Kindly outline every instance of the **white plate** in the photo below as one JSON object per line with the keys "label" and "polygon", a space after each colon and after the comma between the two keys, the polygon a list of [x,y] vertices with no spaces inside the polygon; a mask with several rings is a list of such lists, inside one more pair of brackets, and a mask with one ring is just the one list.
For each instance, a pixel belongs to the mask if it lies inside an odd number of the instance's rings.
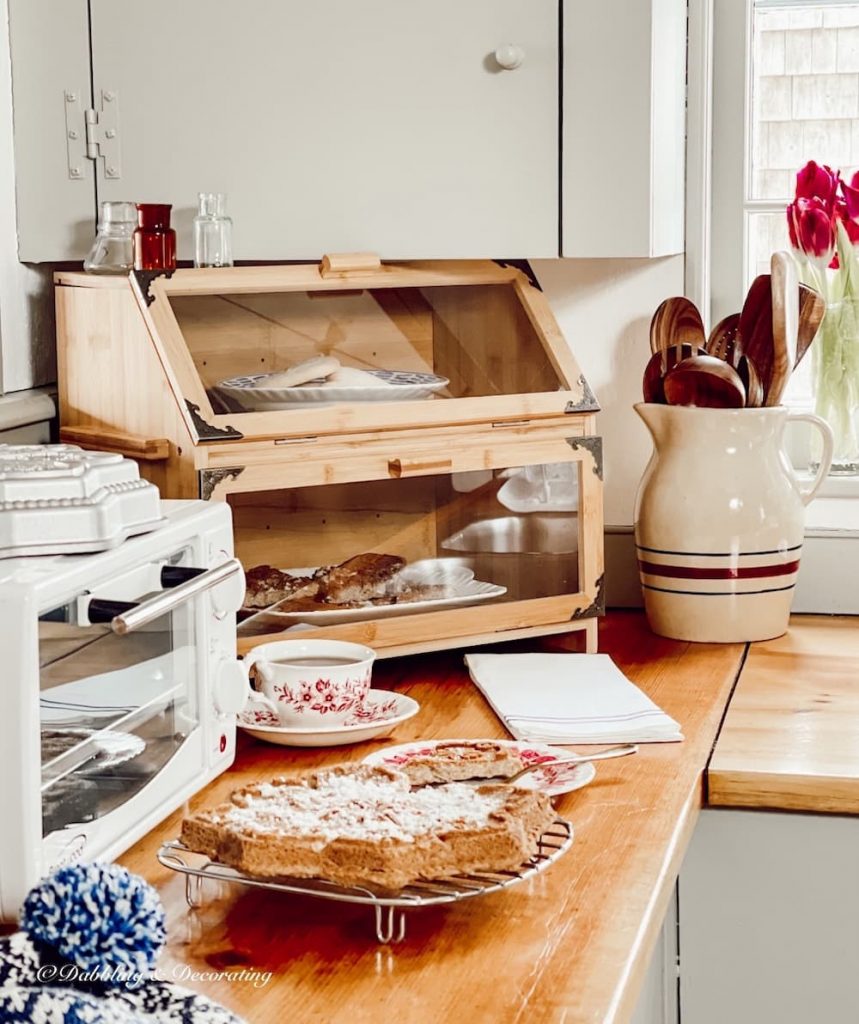
{"label": "white plate", "polygon": [[527,467],[513,474],[497,491],[497,501],[506,508],[516,513],[528,513],[538,511],[577,512],[579,503],[577,471],[574,463]]}
{"label": "white plate", "polygon": [[[475,580],[473,572],[450,559],[428,559],[405,566],[395,578],[408,583],[430,586],[441,585],[449,588],[451,596],[386,605],[368,605],[351,608],[321,607],[319,611],[305,611],[299,612],[279,611],[277,604],[246,620],[260,622],[259,616],[271,617],[273,621],[282,625],[305,623],[322,626],[332,624],[406,615],[428,610],[471,605],[503,596],[508,590],[503,586]],[[314,568],[292,568],[284,571],[296,576],[306,576],[315,572]]]}
{"label": "white plate", "polygon": [[[511,740],[490,740],[500,746],[514,750],[518,753],[526,766],[537,761],[543,761],[547,766],[546,770],[535,771],[524,777],[517,785],[531,789],[540,790],[551,796],[569,792],[582,788],[591,782],[597,773],[592,763],[551,768],[552,762],[574,755],[573,751],[536,743]],[[363,759],[363,763],[396,769],[416,755],[431,753],[441,743],[467,744],[481,741],[452,739],[419,741],[385,748],[374,752]]]}
{"label": "white plate", "polygon": [[326,728],[322,725],[308,728],[290,728],[276,724],[273,713],[260,711],[248,711],[240,713],[237,720],[238,726],[255,738],[278,745],[307,747],[324,746],[336,746],[360,742],[387,733],[396,726],[413,717],[420,709],[419,703],[406,695],[374,688],[369,692],[362,709],[355,713],[355,721],[347,720],[347,724],[332,728]]}
{"label": "white plate", "polygon": [[298,386],[285,388],[266,387],[265,381],[272,374],[255,374],[231,378],[217,383],[216,388],[248,411],[277,410],[308,403],[328,405],[341,402],[388,402],[426,399],[449,385],[448,379],[432,373],[413,371],[399,371],[378,369],[366,371],[383,383],[377,386],[340,385],[326,382],[323,378]]}

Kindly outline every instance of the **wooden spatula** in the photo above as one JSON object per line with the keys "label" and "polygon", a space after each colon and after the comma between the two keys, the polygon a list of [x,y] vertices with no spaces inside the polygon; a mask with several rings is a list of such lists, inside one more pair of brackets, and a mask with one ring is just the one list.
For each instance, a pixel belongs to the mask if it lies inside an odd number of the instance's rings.
{"label": "wooden spatula", "polygon": [[816,335],[824,316],[826,308],[823,296],[815,290],[804,284],[799,284],[799,314],[796,352],[793,369],[797,367],[811,345]]}
{"label": "wooden spatula", "polygon": [[765,391],[765,406],[779,406],[795,362],[797,343],[799,312],[799,298],[796,266],[789,252],[779,251],[772,254],[771,262],[772,324],[772,361],[769,381]]}
{"label": "wooden spatula", "polygon": [[706,339],[702,319],[694,303],[684,297],[673,297],[663,301],[657,309],[652,319],[650,329],[650,345],[653,353],[666,349],[674,345],[690,344],[700,348],[706,348]]}
{"label": "wooden spatula", "polygon": [[740,316],[739,331],[743,352],[755,366],[763,390],[764,404],[768,393],[773,364],[773,321],[771,275],[759,275],[753,282],[746,297]]}
{"label": "wooden spatula", "polygon": [[736,368],[741,352],[741,346],[738,342],[738,331],[740,316],[738,312],[724,318],[712,328],[707,343],[707,353],[727,362]]}

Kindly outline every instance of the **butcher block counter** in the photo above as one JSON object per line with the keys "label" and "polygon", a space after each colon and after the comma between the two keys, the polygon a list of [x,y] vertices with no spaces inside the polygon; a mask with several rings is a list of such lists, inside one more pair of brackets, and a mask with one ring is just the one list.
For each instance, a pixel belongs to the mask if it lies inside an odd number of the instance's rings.
{"label": "butcher block counter", "polygon": [[[121,859],[157,886],[167,911],[169,942],[160,964],[163,974],[207,993],[253,1022],[415,1024],[466,1019],[476,1022],[598,1024],[629,1020],[702,799],[703,774],[744,655],[743,645],[696,645],[653,637],[639,613],[612,613],[601,625],[601,646],[638,685],[683,726],[685,742],[644,745],[638,755],[598,764],[596,780],[584,789],[556,798],[557,811],[575,825],[573,848],[541,875],[512,889],[448,906],[409,912],[406,937],[400,944],[383,946],[376,942],[371,909],[311,899],[206,883],[210,897],[197,912],[186,907],[183,877],[159,866],[154,855],[162,842],[179,834],[181,814],[172,815]],[[329,750],[279,748],[242,738],[235,767],[191,800],[192,811],[215,805],[235,787],[282,772],[357,759],[384,745],[423,738],[504,737],[503,727],[465,673],[461,653],[444,653],[377,664],[373,684],[403,691],[421,702],[422,711],[388,738]],[[522,649],[576,650],[575,638],[528,642]]]}
{"label": "butcher block counter", "polygon": [[775,640],[752,645],[718,739],[708,770],[708,801],[710,805],[824,813],[859,814],[859,618],[804,616],[794,617],[789,633]]}

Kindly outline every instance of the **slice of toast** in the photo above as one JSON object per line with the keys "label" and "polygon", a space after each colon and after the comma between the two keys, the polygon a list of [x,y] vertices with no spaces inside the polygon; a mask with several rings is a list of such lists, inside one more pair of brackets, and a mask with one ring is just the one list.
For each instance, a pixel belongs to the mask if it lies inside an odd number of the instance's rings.
{"label": "slice of toast", "polygon": [[551,804],[545,794],[513,787],[491,785],[474,788],[458,784],[411,789],[406,775],[383,768],[360,765],[345,765],[293,777],[283,777],[235,791],[227,803],[184,819],[181,840],[189,848],[246,873],[262,877],[320,877],[345,885],[363,884],[394,891],[420,879],[441,878],[468,872],[515,869],[534,854],[539,836],[555,817]]}
{"label": "slice of toast", "polygon": [[516,750],[492,741],[451,741],[437,744],[432,751],[404,756],[403,764],[398,764],[398,769],[407,775],[414,786],[493,777],[509,778],[526,766]]}
{"label": "slice of toast", "polygon": [[246,574],[246,592],[244,602],[244,607],[259,609],[267,608],[276,603],[287,599],[312,598],[318,590],[318,581],[312,576],[296,576],[268,565],[259,565],[248,570]]}
{"label": "slice of toast", "polygon": [[406,564],[405,559],[398,556],[374,553],[362,553],[334,567],[319,579],[319,593],[321,600],[328,604],[348,604],[354,602],[368,602],[372,599],[383,595],[389,582]]}

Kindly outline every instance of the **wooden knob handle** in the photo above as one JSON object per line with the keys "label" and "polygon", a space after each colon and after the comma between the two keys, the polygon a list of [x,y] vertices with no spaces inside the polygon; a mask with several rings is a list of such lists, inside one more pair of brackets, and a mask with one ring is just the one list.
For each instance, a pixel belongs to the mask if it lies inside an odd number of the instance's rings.
{"label": "wooden knob handle", "polygon": [[428,475],[450,471],[452,467],[452,459],[416,459],[412,460],[394,459],[388,461],[388,469],[391,476],[397,478],[409,476]]}
{"label": "wooden knob handle", "polygon": [[324,278],[348,278],[368,274],[378,273],[382,268],[380,257],[376,253],[351,253],[325,254],[320,264],[320,276]]}

